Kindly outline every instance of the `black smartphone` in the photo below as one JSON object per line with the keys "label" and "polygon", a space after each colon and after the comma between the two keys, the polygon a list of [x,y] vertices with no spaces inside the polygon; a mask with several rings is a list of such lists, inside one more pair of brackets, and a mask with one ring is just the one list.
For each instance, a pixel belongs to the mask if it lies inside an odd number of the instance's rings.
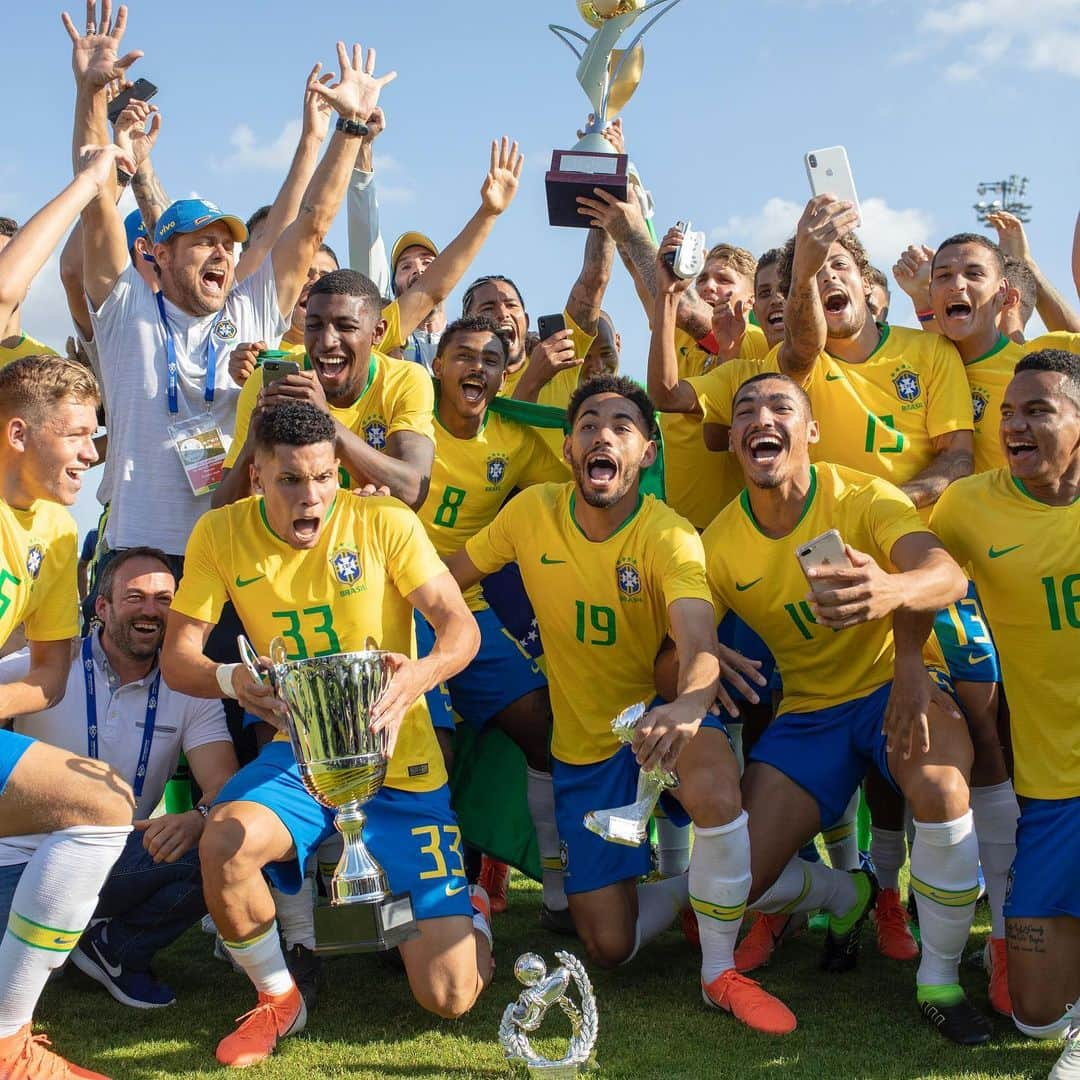
{"label": "black smartphone", "polygon": [[263,373],[263,382],[264,388],[289,375],[299,374],[300,367],[297,361],[265,358],[260,365]]}
{"label": "black smartphone", "polygon": [[110,123],[114,124],[127,104],[132,100],[149,101],[158,93],[158,87],[144,78],[139,78],[131,87],[120,94],[109,104],[107,114]]}
{"label": "black smartphone", "polygon": [[540,316],[537,323],[537,329],[541,341],[546,340],[558,332],[566,329],[564,314],[560,313],[559,314]]}

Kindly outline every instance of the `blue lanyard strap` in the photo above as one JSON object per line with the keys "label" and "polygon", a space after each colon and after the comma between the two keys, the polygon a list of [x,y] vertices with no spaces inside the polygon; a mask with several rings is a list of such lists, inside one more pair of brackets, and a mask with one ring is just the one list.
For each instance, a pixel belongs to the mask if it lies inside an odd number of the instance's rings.
{"label": "blue lanyard strap", "polygon": [[[178,364],[174,336],[166,312],[162,292],[155,293],[160,318],[166,339],[167,373],[167,389],[168,409],[171,414],[179,414],[178,389]],[[204,389],[204,400],[208,406],[213,403],[215,390],[217,354],[217,346],[214,340],[214,332],[223,315],[211,327],[207,343],[207,365]]]}
{"label": "blue lanyard strap", "polygon": [[[98,729],[94,665],[91,636],[83,638],[82,653],[82,663],[84,678],[87,721],[88,758],[98,759]],[[133,787],[133,792],[137,798],[142,795],[154,733],[161,675],[160,669],[155,676],[148,693],[143,735]]]}

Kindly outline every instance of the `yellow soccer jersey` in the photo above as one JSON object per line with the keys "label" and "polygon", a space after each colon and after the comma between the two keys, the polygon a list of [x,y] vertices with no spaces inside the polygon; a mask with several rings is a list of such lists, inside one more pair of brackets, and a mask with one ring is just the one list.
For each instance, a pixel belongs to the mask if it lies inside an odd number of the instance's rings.
{"label": "yellow soccer jersey", "polygon": [[835,527],[846,543],[872,556],[883,568],[891,569],[890,554],[895,543],[905,535],[927,531],[909,498],[889,483],[848,468],[822,463],[812,466],[811,485],[803,515],[793,532],[777,540],[763,534],[754,519],[748,493],[729,505],[703,534],[709,581],[719,618],[732,609],[763,639],[775,658],[785,690],[779,713],[815,711],[864,696],[893,678],[894,647],[891,618],[839,631],[818,627],[806,598],[810,588],[794,553],[806,542]]}
{"label": "yellow soccer jersey", "polygon": [[[436,450],[428,496],[418,513],[438,553],[444,557],[462,548],[468,539],[493,520],[511,491],[538,483],[567,481],[571,475],[567,464],[553,455],[537,430],[489,411],[479,432],[473,439],[459,439],[444,428],[436,416],[435,439]],[[478,611],[488,607],[479,584],[465,594],[471,610]]]}
{"label": "yellow soccer jersey", "polygon": [[669,605],[682,598],[709,600],[700,538],[688,522],[652,496],[643,496],[634,514],[606,542],[589,542],[574,519],[575,486],[569,483],[535,485],[515,497],[487,527],[466,543],[465,550],[476,567],[487,575],[511,561],[517,561],[543,637],[554,720],[552,754],[564,763],[586,764],[608,759],[621,745],[611,731],[611,721],[626,706],[655,697],[653,662],[669,629]]}
{"label": "yellow soccer jersey", "polygon": [[997,647],[1009,707],[1015,765],[1015,788],[1019,795],[1043,800],[1080,797],[1080,740],[1077,736],[1077,718],[1080,713],[1080,673],[1074,660],[1080,643],[1080,500],[1068,506],[1050,506],[1036,500],[1003,468],[962,479],[949,486],[935,507],[930,526],[974,581]]}
{"label": "yellow soccer jersey", "polygon": [[[316,548],[297,551],[275,535],[266,520],[262,497],[250,497],[205,514],[196,524],[186,550],[185,572],[172,605],[183,616],[215,624],[227,599],[232,602],[256,650],[266,656],[272,637],[283,636],[293,659],[363,650],[370,635],[382,649],[416,657],[412,608],[405,596],[446,570],[414,514],[393,497],[361,497],[342,491],[335,499]],[[387,773],[387,786],[407,790],[431,791],[446,782],[446,772],[423,696],[408,711]]]}
{"label": "yellow soccer jersey", "polygon": [[1002,335],[991,351],[965,365],[964,369],[970,386],[975,427],[975,472],[979,473],[994,469],[1005,467],[1006,463],[1000,442],[1001,406],[1006,388],[1020,359],[1029,353],[1049,348],[1060,349],[1080,354],[1080,334],[1060,332],[1047,334],[1020,345]]}
{"label": "yellow soccer jersey", "polygon": [[37,355],[57,355],[53,349],[23,332],[20,340],[15,346],[9,347],[0,346],[0,370],[14,361],[26,356]]}
{"label": "yellow soccer jersey", "polygon": [[76,524],[70,513],[58,504],[39,500],[26,510],[15,509],[0,500],[0,645],[7,641],[15,629],[25,622],[26,638],[31,641],[56,641],[78,636],[79,618],[76,570],[78,552]]}
{"label": "yellow soccer jersey", "polygon": [[396,299],[382,309],[381,316],[388,324],[380,345],[380,351],[387,353],[404,347],[408,336],[402,333],[400,314],[400,307]]}
{"label": "yellow soccer jersey", "polygon": [[[430,376],[420,365],[396,359],[374,351],[370,357],[366,387],[352,404],[343,408],[330,407],[330,414],[346,428],[364,437],[369,446],[381,451],[385,450],[389,437],[399,430],[410,430],[434,439],[433,419],[434,391]],[[234,437],[224,464],[227,469],[234,466],[247,437],[251,416],[263,385],[261,377],[256,373],[245,384],[238,399]],[[354,487],[353,479],[342,467],[341,487]],[[305,357],[305,369],[311,366]]]}
{"label": "yellow soccer jersey", "polygon": [[[699,530],[704,529],[720,511],[744,486],[741,469],[732,454],[709,451],[704,445],[701,418],[684,414],[661,413],[659,419],[664,441],[665,483],[667,502]],[[681,329],[676,331],[675,340],[680,378],[695,384],[735,364],[740,370],[756,362],[754,358],[767,352],[767,344],[760,328],[749,324],[743,340],[741,358],[714,366],[715,358]]]}

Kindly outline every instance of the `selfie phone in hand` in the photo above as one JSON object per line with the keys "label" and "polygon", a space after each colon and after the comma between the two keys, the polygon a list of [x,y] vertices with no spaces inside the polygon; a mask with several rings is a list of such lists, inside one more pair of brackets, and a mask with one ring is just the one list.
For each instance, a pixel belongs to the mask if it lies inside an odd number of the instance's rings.
{"label": "selfie phone in hand", "polygon": [[[796,556],[805,575],[809,569],[829,566],[851,567],[851,563],[847,556],[843,539],[837,529],[830,529],[796,550]],[[831,587],[820,581],[810,581],[811,589],[816,592],[826,590]]]}
{"label": "selfie phone in hand", "polygon": [[552,315],[540,316],[537,322],[537,330],[541,341],[546,340],[566,328],[564,315],[562,313]]}
{"label": "selfie phone in hand", "polygon": [[827,193],[833,194],[842,201],[850,202],[854,207],[858,216],[858,225],[862,224],[861,211],[853,177],[846,150],[843,146],[835,146],[809,152],[805,156],[805,163],[812,194],[816,196]]}
{"label": "selfie phone in hand", "polygon": [[158,93],[158,87],[144,78],[140,78],[128,89],[119,94],[108,106],[107,115],[110,123],[115,124],[124,108],[133,100],[148,102]]}
{"label": "selfie phone in hand", "polygon": [[299,374],[300,367],[297,361],[267,358],[262,361],[261,367],[263,374],[263,385],[266,387],[279,380],[289,375]]}

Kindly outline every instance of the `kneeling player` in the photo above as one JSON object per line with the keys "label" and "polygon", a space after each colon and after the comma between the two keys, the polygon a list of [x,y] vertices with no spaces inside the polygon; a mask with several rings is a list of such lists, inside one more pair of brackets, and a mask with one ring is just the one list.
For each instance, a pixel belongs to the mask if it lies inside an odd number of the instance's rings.
{"label": "kneeling player", "polygon": [[[195,528],[186,553],[185,573],[170,615],[162,666],[170,687],[200,697],[234,694],[245,708],[281,728],[281,704],[240,665],[217,665],[203,656],[203,646],[226,600],[231,600],[261,654],[279,633],[290,645],[292,659],[364,649],[369,635],[395,656],[396,676],[376,708],[378,726],[390,731],[391,758],[384,787],[366,807],[365,839],[388,875],[393,891],[410,891],[422,935],[399,946],[413,992],[420,1005],[442,1016],[456,1017],[469,1010],[493,972],[484,896],[469,893],[460,859],[460,832],[450,805],[445,771],[422,694],[462,669],[476,653],[479,634],[459,592],[411,511],[390,497],[362,498],[339,489],[333,420],[309,403],[267,409],[257,418],[252,483],[257,495],[204,515]],[[307,1012],[280,950],[272,897],[262,872],[286,894],[298,891],[307,859],[333,830],[333,816],[305,791],[288,741],[279,733],[218,795],[200,845],[207,905],[230,954],[257,986],[260,1003],[216,1050],[222,1064],[244,1066],[267,1058],[280,1038],[304,1028]],[[435,627],[436,643],[428,657],[416,662],[412,620],[414,607]]]}
{"label": "kneeling player", "polygon": [[[779,1034],[794,1030],[795,1018],[784,1005],[735,971],[732,954],[751,882],[747,817],[740,804],[737,764],[722,723],[708,713],[719,685],[715,622],[705,578],[700,540],[691,525],[660,501],[639,492],[639,471],[653,462],[657,453],[654,409],[644,391],[629,379],[604,375],[588,381],[575,391],[567,411],[572,430],[563,445],[575,482],[537,485],[520,494],[448,561],[461,586],[468,587],[510,561],[517,561],[545,643],[554,720],[552,749],[556,818],[566,857],[565,886],[574,923],[594,963],[608,967],[624,963],[675,919],[689,898],[697,915],[703,954],[701,985],[706,1002],[732,1013],[753,1029]],[[583,827],[586,812],[633,802],[640,768],[677,766],[680,783],[674,794],[696,827],[689,874],[639,886],[635,880],[650,869],[648,845],[631,848],[606,842]],[[610,722],[622,708],[655,698],[654,659],[669,631],[681,663],[677,697],[650,711],[641,722],[632,748],[619,746]],[[725,664],[722,669],[753,699],[751,687]]]}
{"label": "kneeling player", "polygon": [[[965,999],[956,974],[977,898],[977,849],[967,794],[972,751],[964,720],[952,701],[931,684],[921,654],[937,609],[965,594],[965,576],[921,521],[908,497],[886,482],[841,466],[809,462],[809,447],[819,436],[806,394],[786,375],[762,374],[745,381],[734,397],[731,443],[743,469],[748,489],[716,518],[703,537],[709,576],[719,614],[731,608],[763,637],[777,661],[785,691],[779,714],[752,749],[742,785],[751,824],[753,879],[751,907],[767,912],[825,909],[831,917],[822,967],[842,972],[855,964],[861,925],[872,907],[877,884],[866,872],[845,873],[793,858],[799,847],[841,812],[872,765],[904,794],[912,808],[916,829],[911,875],[919,909],[923,954],[917,978],[919,1011],[948,1037],[965,1045],[988,1041],[991,1027]],[[840,531],[852,566],[810,569],[810,594],[795,552],[831,527]]]}

